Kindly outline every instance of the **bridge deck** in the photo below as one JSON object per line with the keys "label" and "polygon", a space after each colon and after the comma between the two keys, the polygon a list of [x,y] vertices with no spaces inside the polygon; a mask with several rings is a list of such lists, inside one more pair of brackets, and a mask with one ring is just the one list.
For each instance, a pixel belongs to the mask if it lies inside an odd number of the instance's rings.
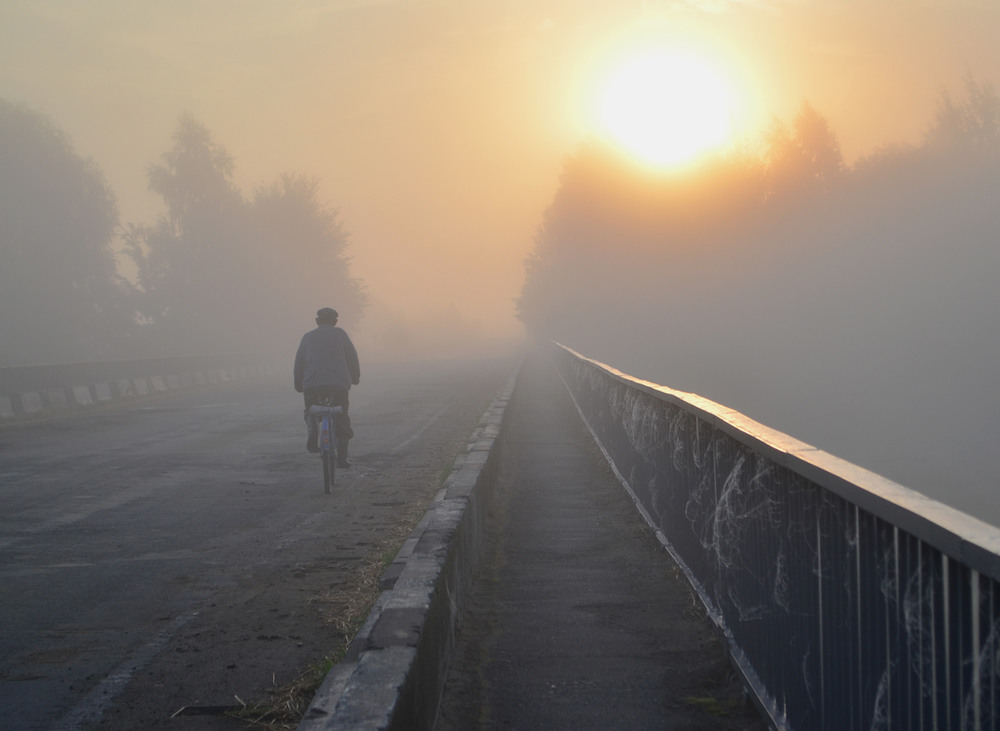
{"label": "bridge deck", "polygon": [[552,365],[537,358],[524,363],[510,415],[509,456],[492,507],[483,562],[470,596],[444,692],[437,730],[484,728],[511,729],[657,728],[686,729],[766,729],[732,673],[722,643],[671,560],[645,524],[593,442]]}

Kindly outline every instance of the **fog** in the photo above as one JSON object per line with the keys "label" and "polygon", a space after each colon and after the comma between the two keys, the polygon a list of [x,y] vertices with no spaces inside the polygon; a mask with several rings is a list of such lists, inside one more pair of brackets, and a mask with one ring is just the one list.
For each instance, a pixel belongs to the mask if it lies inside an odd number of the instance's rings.
{"label": "fog", "polygon": [[1000,438],[995,368],[1000,359],[1000,263],[998,194],[1000,183],[1000,94],[970,79],[964,98],[944,96],[922,146],[887,148],[848,167],[834,160],[824,169],[807,142],[836,143],[830,129],[809,109],[797,119],[792,138],[776,141],[761,159],[736,155],[675,178],[650,175],[600,147],[585,149],[566,166],[561,187],[540,231],[520,305],[527,324],[627,373],[711,398],[775,428],[993,522],[1000,523],[994,446]]}
{"label": "fog", "polygon": [[[631,3],[578,0],[437,1],[403,0],[225,0],[151,5],[124,0],[75,3],[8,0],[0,5],[0,303],[0,365],[221,350],[291,352],[319,306],[335,306],[365,357],[427,357],[506,346],[523,336],[515,302],[530,296],[539,310],[525,318],[535,334],[554,336],[621,369],[726,403],[768,424],[973,512],[997,511],[991,454],[997,401],[990,378],[997,351],[995,182],[993,168],[915,157],[927,144],[943,90],[964,99],[966,80],[1000,81],[999,8],[988,2],[649,0]],[[774,119],[791,126],[805,99],[827,121],[850,184],[758,209],[742,198],[754,185],[712,172],[669,176],[656,193],[626,166],[601,167],[586,203],[561,204],[572,161],[586,161],[600,130],[592,110],[595,84],[611,60],[649,34],[696,43],[726,67],[739,90],[741,112],[732,119],[734,146],[764,160]],[[549,239],[574,242],[566,255],[547,256],[560,272],[542,287],[525,284],[525,260]],[[662,186],[679,213],[664,224]]]}

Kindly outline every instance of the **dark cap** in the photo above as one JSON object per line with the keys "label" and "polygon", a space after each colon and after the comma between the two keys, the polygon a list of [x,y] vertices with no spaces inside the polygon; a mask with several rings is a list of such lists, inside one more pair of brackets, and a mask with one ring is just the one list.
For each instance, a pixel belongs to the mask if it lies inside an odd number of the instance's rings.
{"label": "dark cap", "polygon": [[329,307],[325,307],[318,310],[316,317],[317,321],[330,322],[335,322],[340,317],[337,311]]}

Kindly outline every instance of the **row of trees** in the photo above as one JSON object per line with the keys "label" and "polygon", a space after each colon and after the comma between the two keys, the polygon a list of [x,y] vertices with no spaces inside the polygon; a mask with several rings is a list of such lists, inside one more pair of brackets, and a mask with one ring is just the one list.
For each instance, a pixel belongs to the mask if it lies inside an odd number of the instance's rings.
{"label": "row of trees", "polygon": [[[895,207],[923,201],[931,206],[923,211],[938,220],[949,218],[948,206],[980,197],[995,180],[1000,164],[1000,99],[991,86],[967,79],[965,100],[956,101],[943,92],[922,146],[886,145],[848,167],[830,123],[806,102],[789,126],[776,119],[758,146],[739,145],[683,172],[663,173],[639,166],[605,146],[590,142],[566,162],[558,190],[538,230],[535,245],[526,262],[526,279],[517,303],[519,317],[530,330],[545,335],[559,334],[582,322],[589,303],[600,298],[602,308],[609,304],[602,291],[619,299],[612,277],[652,272],[665,276],[689,266],[709,265],[708,257],[755,258],[775,249],[801,254],[810,248],[809,237],[844,222],[880,222],[876,230],[859,231],[836,245],[842,252],[857,251],[859,237],[871,248],[894,239],[892,216],[904,230],[912,218]],[[990,215],[991,203],[978,213]],[[959,220],[970,221],[968,210]]]}
{"label": "row of trees", "polygon": [[179,120],[170,150],[148,170],[150,189],[162,197],[166,212],[153,224],[121,224],[115,195],[96,164],[77,155],[66,135],[38,112],[0,100],[0,349],[0,365],[136,357],[164,354],[254,351],[285,345],[309,324],[309,314],[321,304],[334,303],[352,322],[360,319],[367,299],[361,282],[349,274],[348,237],[335,212],[319,198],[319,181],[291,173],[244,196],[233,181],[234,160],[203,125],[186,115]]}
{"label": "row of trees", "polygon": [[334,302],[347,321],[358,322],[366,300],[361,283],[350,276],[346,234],[334,211],[319,201],[318,181],[299,175],[284,175],[276,182],[258,187],[248,199],[233,185],[233,159],[198,122],[186,116],[180,119],[171,150],[149,170],[149,188],[163,198],[167,212],[152,226],[128,226],[125,235],[126,251],[139,272],[135,300],[138,317],[169,351],[211,352],[219,349],[268,348],[297,334],[319,302]]}
{"label": "row of trees", "polygon": [[540,226],[517,305],[520,318],[532,333],[557,339],[624,370],[720,401],[772,426],[927,491],[958,481],[995,491],[992,451],[977,454],[972,444],[1000,439],[993,364],[1000,361],[1000,291],[995,282],[1000,266],[1000,98],[990,85],[968,79],[961,98],[943,93],[920,145],[888,145],[847,166],[830,123],[806,104],[790,124],[776,122],[757,148],[738,148],[683,173],[655,174],[597,146],[587,146],[566,163],[560,187]]}

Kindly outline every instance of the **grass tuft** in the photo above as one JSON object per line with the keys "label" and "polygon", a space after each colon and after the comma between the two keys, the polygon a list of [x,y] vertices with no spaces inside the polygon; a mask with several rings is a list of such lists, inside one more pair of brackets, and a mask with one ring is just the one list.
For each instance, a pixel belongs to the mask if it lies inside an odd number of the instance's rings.
{"label": "grass tuft", "polygon": [[251,726],[269,731],[290,731],[296,728],[315,694],[334,663],[333,658],[323,658],[314,663],[290,684],[272,691],[268,700],[259,703],[247,704],[238,697],[236,698],[242,705],[242,709],[226,714],[246,722]]}

